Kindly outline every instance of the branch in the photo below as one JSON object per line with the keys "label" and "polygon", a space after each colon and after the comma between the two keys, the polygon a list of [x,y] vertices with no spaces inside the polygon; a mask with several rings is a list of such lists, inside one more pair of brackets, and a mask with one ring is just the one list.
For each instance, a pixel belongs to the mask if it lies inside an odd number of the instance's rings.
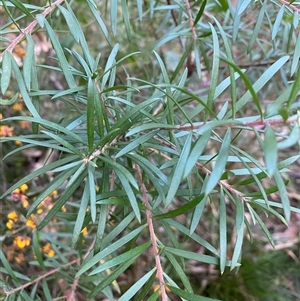
{"label": "branch", "polygon": [[[28,25],[11,43],[1,54],[0,52],[0,59],[1,59],[6,51],[12,52],[15,47],[22,41],[27,34],[31,32],[38,23],[36,19]],[[42,14],[45,17],[51,12],[60,4],[66,0],[57,0],[45,9]]]}
{"label": "branch", "polygon": [[147,190],[144,183],[143,182],[141,171],[139,165],[135,163],[134,166],[135,170],[136,170],[139,183],[142,194],[144,204],[146,208],[146,212],[147,222],[149,229],[152,246],[155,259],[157,271],[157,277],[159,281],[161,292],[162,301],[166,301],[168,300],[166,292],[162,266],[160,260],[158,247],[157,242],[157,240],[154,229],[152,215],[150,206],[148,198]]}

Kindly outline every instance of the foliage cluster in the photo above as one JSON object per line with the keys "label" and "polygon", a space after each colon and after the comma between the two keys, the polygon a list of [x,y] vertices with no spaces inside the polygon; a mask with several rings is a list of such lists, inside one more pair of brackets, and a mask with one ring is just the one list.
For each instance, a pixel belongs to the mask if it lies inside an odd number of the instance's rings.
{"label": "foliage cluster", "polygon": [[[238,295],[225,291],[220,295],[208,285],[208,279],[217,271],[227,279],[248,264],[243,258],[243,246],[246,240],[256,241],[257,224],[271,246],[277,245],[269,225],[275,221],[287,226],[299,211],[299,199],[290,199],[288,189],[288,171],[299,163],[300,114],[298,110],[300,85],[299,61],[300,57],[299,2],[278,0],[198,1],[155,1],[97,0],[75,1],[58,0],[54,2],[9,0],[0,2],[4,22],[1,26],[1,115],[2,189],[1,215],[5,220],[2,226],[1,283],[5,300],[135,300],[231,300],[240,298],[254,300],[250,290],[262,290],[262,300],[269,300],[258,281],[255,289],[240,282]],[[285,300],[296,300],[298,289],[283,282]],[[18,162],[20,154],[31,159],[29,167],[24,168],[24,161]],[[297,262],[297,257],[281,255],[282,262]],[[256,280],[265,277],[256,267],[251,274]],[[276,261],[276,253],[263,263]],[[9,175],[17,165],[21,170]],[[268,292],[268,296],[279,297]],[[34,157],[43,159],[35,162]]]}

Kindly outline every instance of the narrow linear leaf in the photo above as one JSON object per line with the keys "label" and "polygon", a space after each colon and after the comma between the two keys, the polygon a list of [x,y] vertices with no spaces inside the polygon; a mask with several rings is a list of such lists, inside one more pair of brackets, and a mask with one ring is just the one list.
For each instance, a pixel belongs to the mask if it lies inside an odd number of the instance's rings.
{"label": "narrow linear leaf", "polygon": [[278,158],[277,151],[277,143],[276,136],[273,129],[270,125],[266,125],[265,135],[265,139],[263,143],[263,147],[265,162],[268,174],[271,176],[273,175],[277,168],[277,156]]}
{"label": "narrow linear leaf", "polygon": [[88,87],[87,106],[87,131],[88,145],[90,150],[92,150],[94,146],[95,126],[95,116],[94,118],[95,112],[95,98],[96,98],[95,94],[94,83],[92,78],[88,78]]}
{"label": "narrow linear leaf", "polygon": [[29,17],[31,18],[35,18],[34,17],[28,9],[18,0],[10,0],[11,3],[25,14]]}
{"label": "narrow linear leaf", "polygon": [[126,293],[121,296],[118,300],[121,301],[125,301],[132,300],[132,297],[139,291],[149,278],[153,275],[156,270],[156,267],[155,267],[147,273],[141,278],[133,285],[126,291]]}
{"label": "narrow linear leaf", "polygon": [[2,66],[1,83],[1,93],[4,94],[6,92],[10,82],[11,76],[12,67],[11,60],[12,59],[11,54],[7,51],[5,51],[2,62]]}
{"label": "narrow linear leaf", "polygon": [[205,195],[207,196],[214,188],[220,179],[222,175],[227,162],[231,141],[231,131],[229,128],[226,133],[221,147],[214,167],[213,170],[210,175],[205,189]]}
{"label": "narrow linear leaf", "polygon": [[154,214],[154,218],[163,219],[169,218],[173,218],[180,215],[185,213],[193,209],[202,201],[203,201],[204,195],[205,194],[202,194],[198,196],[194,198],[194,199],[183,205],[178,208],[166,213],[155,215]]}
{"label": "narrow linear leaf", "polygon": [[[210,83],[210,87],[208,92],[207,105],[210,109],[212,106],[216,89],[219,72],[219,62],[220,52],[219,39],[214,27],[210,24],[209,23],[212,34],[213,42],[213,57]],[[208,113],[207,111],[206,118],[208,117]]]}
{"label": "narrow linear leaf", "polygon": [[139,222],[141,222],[141,215],[139,207],[134,193],[128,181],[124,175],[123,173],[116,169],[115,171],[122,184],[123,188],[127,195],[133,210]]}
{"label": "narrow linear leaf", "polygon": [[289,199],[288,194],[284,180],[283,180],[281,175],[278,170],[275,170],[274,174],[274,178],[276,183],[277,184],[283,210],[285,219],[286,219],[287,223],[289,223],[291,214],[291,207]]}
{"label": "narrow linear leaf", "polygon": [[191,301],[221,301],[220,299],[216,299],[205,297],[199,296],[201,295],[196,295],[196,294],[185,291],[178,288],[177,287],[168,285],[168,289],[170,289],[173,293],[182,298],[184,298],[184,300]]}
{"label": "narrow linear leaf", "polygon": [[241,256],[242,248],[244,237],[244,207],[243,202],[238,199],[237,198],[235,203],[236,207],[236,215],[235,219],[236,237],[236,241],[232,257],[230,270],[232,270],[239,265],[238,260],[239,260]]}
{"label": "narrow linear leaf", "polygon": [[90,193],[89,189],[88,184],[86,184],[83,191],[82,195],[79,209],[77,214],[75,215],[77,216],[76,221],[74,227],[72,238],[72,247],[74,248],[76,243],[77,243],[79,236],[82,230],[83,223],[87,213],[87,209],[89,202],[89,197]]}
{"label": "narrow linear leaf", "polygon": [[126,261],[132,258],[133,257],[139,256],[147,249],[148,249],[151,244],[151,242],[147,242],[122,254],[114,258],[103,263],[92,271],[93,272],[89,273],[89,276],[94,275],[111,268],[117,265],[121,264]]}
{"label": "narrow linear leaf", "polygon": [[76,41],[78,43],[79,43],[81,27],[78,27],[78,23],[76,19],[75,21],[73,17],[71,14],[67,9],[60,5],[57,6],[63,15],[65,19],[67,25],[71,34]]}
{"label": "narrow linear leaf", "polygon": [[83,180],[86,176],[86,172],[82,172],[76,179],[73,183],[69,188],[65,190],[61,197],[57,200],[46,216],[37,227],[37,230],[40,230],[50,222],[56,214],[69,199],[79,187]]}
{"label": "narrow linear leaf", "polygon": [[227,224],[226,205],[224,193],[222,188],[221,187],[220,194],[220,203],[219,216],[220,214],[219,221],[219,235],[220,255],[220,273],[223,274],[225,270],[226,263],[227,249]]}
{"label": "narrow linear leaf", "polygon": [[91,268],[98,264],[100,260],[114,252],[125,244],[129,242],[131,240],[143,230],[146,226],[147,225],[142,225],[121,238],[107,247],[91,258],[81,266],[80,270],[76,273],[75,278],[79,277],[81,275]]}
{"label": "narrow linear leaf", "polygon": [[285,6],[286,5],[282,5],[278,13],[277,14],[272,30],[272,34],[271,37],[273,41],[276,36],[282,23],[282,19],[284,14]]}
{"label": "narrow linear leaf", "polygon": [[95,174],[95,168],[94,164],[91,163],[93,162],[89,162],[88,165],[88,175],[87,184],[89,188],[90,207],[92,222],[95,223],[96,221],[96,192],[95,181],[95,177],[94,172]]}
{"label": "narrow linear leaf", "polygon": [[138,256],[136,256],[127,261],[121,265],[110,274],[95,287],[93,289],[87,296],[88,299],[94,298],[114,281],[125,271],[131,266]]}
{"label": "narrow linear leaf", "polygon": [[168,206],[171,202],[176,194],[178,188],[181,182],[184,171],[186,164],[190,151],[192,139],[193,134],[190,132],[187,138],[179,158],[176,167],[172,176],[171,182],[169,186],[168,194],[167,194],[165,202],[166,206]]}
{"label": "narrow linear leaf", "polygon": [[69,88],[76,88],[76,83],[72,73],[70,69],[70,67],[60,43],[54,31],[51,26],[45,18],[44,22],[50,39],[54,48],[63,73],[68,84]]}
{"label": "narrow linear leaf", "polygon": [[184,171],[183,178],[185,178],[188,176],[198,160],[206,146],[211,136],[211,130],[208,130],[201,136],[197,139],[187,159]]}

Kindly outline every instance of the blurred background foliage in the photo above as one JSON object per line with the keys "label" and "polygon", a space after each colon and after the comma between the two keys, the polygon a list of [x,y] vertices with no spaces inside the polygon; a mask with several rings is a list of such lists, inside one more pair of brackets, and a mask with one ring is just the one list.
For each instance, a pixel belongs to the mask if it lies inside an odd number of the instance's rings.
{"label": "blurred background foliage", "polygon": [[[299,105],[300,75],[299,68],[300,48],[300,1],[208,1],[127,1],[123,0],[27,1],[0,1],[1,100],[1,211],[1,285],[0,298],[4,300],[166,300],[166,294],[170,300],[286,300],[300,300],[300,240]],[[166,291],[162,290],[162,276],[166,285]],[[160,277],[154,268],[165,273]]]}

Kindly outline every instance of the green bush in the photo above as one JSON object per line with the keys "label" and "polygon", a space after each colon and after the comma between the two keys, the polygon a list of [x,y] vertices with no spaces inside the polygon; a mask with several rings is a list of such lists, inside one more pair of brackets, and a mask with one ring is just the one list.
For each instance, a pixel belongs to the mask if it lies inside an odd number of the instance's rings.
{"label": "green bush", "polygon": [[[299,109],[300,74],[299,69],[300,47],[299,19],[300,7],[297,1],[195,1],[69,1],[59,0],[52,2],[11,0],[0,2],[3,16],[1,27],[1,95],[2,117],[1,124],[2,180],[1,273],[2,297],[6,300],[220,300],[269,300],[275,281],[269,288],[260,286],[268,271],[259,269],[266,263],[283,262],[277,269],[284,269],[286,261],[297,262],[284,254],[257,259],[258,264],[248,270],[250,250],[247,240],[260,245],[263,253],[267,254],[266,245],[276,246],[273,227],[283,232],[281,225],[288,225],[296,213],[300,213],[299,199],[289,199],[289,189],[298,189],[289,184],[288,171],[295,169],[299,161],[300,116]],[[297,300],[297,287],[288,285],[289,275],[279,272],[274,280],[281,281],[274,300]],[[289,247],[291,252],[300,245],[297,238]],[[227,281],[236,287],[230,290],[221,284]],[[256,285],[249,285],[247,275],[254,277]],[[237,271],[242,271],[241,278],[233,278]]]}

